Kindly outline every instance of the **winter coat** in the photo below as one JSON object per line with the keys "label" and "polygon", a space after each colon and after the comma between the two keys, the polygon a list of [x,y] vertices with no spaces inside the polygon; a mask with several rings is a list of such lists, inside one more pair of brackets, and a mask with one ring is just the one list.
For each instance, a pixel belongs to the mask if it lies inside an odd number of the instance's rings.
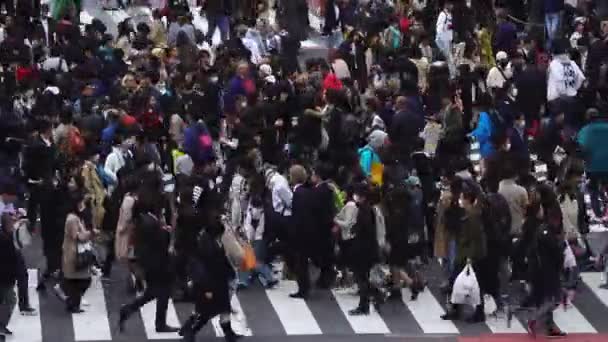
{"label": "winter coat", "polygon": [[79,242],[85,242],[90,241],[91,233],[85,229],[85,226],[80,217],[73,213],[69,213],[67,217],[65,224],[64,238],[62,248],[62,269],[63,277],[67,279],[87,279],[91,277],[90,268],[86,268],[82,270],[76,270],[77,247]]}

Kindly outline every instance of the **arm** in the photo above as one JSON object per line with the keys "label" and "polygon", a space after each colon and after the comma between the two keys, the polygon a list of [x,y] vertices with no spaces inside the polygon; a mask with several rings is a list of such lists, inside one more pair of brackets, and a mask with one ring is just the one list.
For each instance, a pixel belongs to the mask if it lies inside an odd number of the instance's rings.
{"label": "arm", "polygon": [[357,214],[358,210],[354,202],[349,202],[338,214],[334,220],[334,222],[340,229],[345,230],[350,230],[356,223]]}
{"label": "arm", "polygon": [[111,153],[106,160],[104,167],[104,169],[106,173],[111,179],[114,184],[116,184],[118,180],[116,172],[118,171],[116,166],[117,166],[116,158],[114,154],[112,153]]}
{"label": "arm", "polygon": [[90,240],[91,232],[89,231],[79,229],[81,225],[79,218],[74,215],[69,215],[66,221],[66,234],[73,240],[80,242],[85,242]]}

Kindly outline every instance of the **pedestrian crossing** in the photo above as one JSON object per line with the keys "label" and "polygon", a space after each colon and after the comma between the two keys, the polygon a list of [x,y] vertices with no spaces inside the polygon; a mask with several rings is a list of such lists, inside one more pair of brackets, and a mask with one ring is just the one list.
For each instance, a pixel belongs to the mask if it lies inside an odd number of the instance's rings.
{"label": "pedestrian crossing", "polygon": [[[353,290],[336,289],[329,291],[314,291],[312,297],[307,299],[291,299],[288,294],[295,292],[297,285],[294,281],[285,280],[277,288],[266,290],[256,286],[240,292],[232,299],[233,314],[231,318],[234,330],[245,336],[392,335],[422,336],[428,334],[443,335],[508,334],[525,334],[525,315],[518,315],[509,326],[504,318],[489,317],[485,323],[473,324],[440,320],[440,316],[445,312],[445,301],[436,289],[427,289],[421,293],[416,301],[411,301],[409,290],[403,289],[403,300],[397,303],[388,302],[379,313],[374,310],[367,316],[349,316],[347,312],[358,305],[358,297]],[[38,293],[35,289],[37,284],[37,270],[31,269],[30,274],[29,292],[32,306],[41,308],[39,316],[22,316],[16,308],[8,328],[15,333],[6,340],[13,342],[57,342],[56,336],[64,336],[61,342],[82,341],[106,341],[125,340],[118,332],[116,319],[120,304],[128,300],[119,281],[109,285],[96,279],[83,298],[89,303],[81,314],[68,314],[58,308],[50,314],[48,307],[63,308],[62,303],[55,297]],[[554,320],[560,328],[570,333],[600,333],[608,330],[602,317],[608,313],[608,291],[598,288],[602,281],[600,273],[582,273],[582,292],[587,294],[576,298],[572,306],[555,308]],[[139,314],[127,323],[128,340],[145,341],[179,340],[177,333],[156,333],[154,328],[155,302],[143,306]],[[178,327],[190,314],[193,305],[169,301],[167,324]],[[217,316],[200,334],[211,337],[223,337]]]}

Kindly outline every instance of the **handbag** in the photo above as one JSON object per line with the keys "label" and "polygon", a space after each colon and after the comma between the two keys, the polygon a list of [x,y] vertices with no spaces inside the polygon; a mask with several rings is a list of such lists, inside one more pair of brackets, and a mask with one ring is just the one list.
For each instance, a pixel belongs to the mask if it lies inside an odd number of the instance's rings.
{"label": "handbag", "polygon": [[92,242],[77,242],[77,250],[75,264],[76,262],[75,268],[78,272],[84,270],[89,267],[94,263],[95,259],[95,255],[93,249]]}

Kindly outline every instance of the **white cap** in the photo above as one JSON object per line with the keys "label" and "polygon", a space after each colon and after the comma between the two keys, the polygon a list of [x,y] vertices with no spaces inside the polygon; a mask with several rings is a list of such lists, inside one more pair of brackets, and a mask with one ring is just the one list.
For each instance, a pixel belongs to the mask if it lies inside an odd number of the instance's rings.
{"label": "white cap", "polygon": [[496,55],[496,60],[506,60],[508,59],[508,55],[507,53],[503,51],[499,51]]}

